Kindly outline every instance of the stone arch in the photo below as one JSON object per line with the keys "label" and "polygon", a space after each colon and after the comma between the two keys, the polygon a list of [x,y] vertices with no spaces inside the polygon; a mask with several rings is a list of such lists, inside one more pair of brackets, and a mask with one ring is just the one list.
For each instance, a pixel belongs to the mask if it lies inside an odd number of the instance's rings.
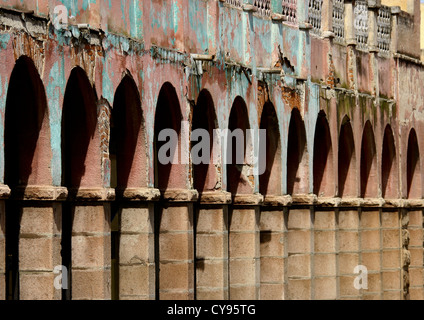
{"label": "stone arch", "polygon": [[[237,96],[234,101],[230,112],[228,128],[230,132],[227,141],[226,159],[227,175],[227,190],[234,195],[237,194],[249,194],[253,192],[252,183],[249,179],[250,175],[246,177],[246,171],[248,160],[247,158],[251,150],[251,143],[250,138],[248,135],[248,131],[250,127],[247,107],[245,101],[239,96]],[[238,163],[236,156],[238,154],[241,156],[242,151],[243,163]],[[232,135],[238,131],[240,138],[242,135],[243,139],[236,140],[236,136]],[[239,146],[242,143],[243,150],[240,152]]]}
{"label": "stone arch", "polygon": [[308,164],[307,143],[305,125],[298,109],[292,109],[288,133],[287,167],[287,194],[304,194],[309,193]]}
{"label": "stone arch", "polygon": [[[218,126],[213,99],[208,90],[203,89],[198,96],[197,103],[194,107],[192,121],[192,132],[201,132],[198,130],[207,130],[203,132],[208,134],[209,152],[208,160],[203,154],[204,150],[197,152],[192,153],[192,157],[198,157],[198,160],[192,158],[193,167],[193,181],[194,187],[200,194],[204,191],[209,191],[214,189],[219,179],[217,171],[213,162],[214,155],[213,152],[219,150],[213,148],[214,144],[219,142],[215,140],[214,131]],[[204,144],[206,137],[196,137],[194,141],[191,142],[191,152],[200,143]],[[205,160],[200,163],[198,162],[203,159]]]}
{"label": "stone arch", "polygon": [[422,198],[422,191],[420,163],[420,157],[418,141],[415,129],[411,128],[408,139],[407,152],[407,198]]}
{"label": "stone arch", "polygon": [[11,75],[7,95],[5,117],[5,130],[4,134],[5,154],[5,183],[12,187],[31,185],[51,185],[52,179],[49,165],[51,158],[50,131],[47,101],[44,87],[37,70],[30,58],[23,56],[17,60]]}
{"label": "stone arch", "polygon": [[141,104],[140,96],[136,85],[132,77],[128,74],[124,76],[116,90],[114,100],[111,119],[110,134],[110,142],[109,149],[111,164],[111,187],[114,187],[121,191],[126,188],[147,187],[146,141],[145,136],[145,126]]}
{"label": "stone arch", "polygon": [[393,133],[390,125],[387,125],[384,131],[382,151],[381,175],[382,177],[382,197],[393,198],[398,198],[398,185],[396,149],[395,146]]}
{"label": "stone arch", "polygon": [[340,129],[339,139],[338,158],[338,197],[349,196],[357,196],[356,172],[357,167],[356,164],[355,148],[353,132],[349,117],[345,116],[342,121]]}
{"label": "stone arch", "polygon": [[19,201],[25,188],[32,185],[52,185],[52,179],[50,168],[51,154],[49,116],[45,90],[39,74],[32,60],[26,56],[21,56],[16,62],[10,77],[7,93],[4,126],[4,148],[5,154],[4,181],[12,190],[12,198],[6,201],[5,207],[6,217],[5,247],[6,267],[6,299],[19,299],[20,295],[20,250],[20,233],[24,203]]}
{"label": "stone arch", "polygon": [[367,121],[364,126],[361,144],[361,151],[360,174],[360,196],[364,198],[369,197],[376,197],[378,194],[378,184],[376,164],[376,148],[373,130],[370,121]]}
{"label": "stone arch", "polygon": [[79,67],[74,67],[68,80],[65,92],[62,119],[62,185],[72,189],[83,187],[102,187],[101,168],[100,138],[97,128],[97,100],[95,91],[83,69]]}
{"label": "stone arch", "polygon": [[[163,191],[167,189],[176,188],[186,188],[186,179],[185,168],[181,161],[181,156],[180,152],[181,144],[181,130],[182,132],[181,122],[183,119],[177,94],[175,89],[171,83],[167,82],[163,84],[158,97],[155,115],[154,131],[155,133],[154,145],[155,153],[154,151],[155,159],[154,163],[155,167],[155,187]],[[177,143],[172,144],[166,153],[166,155],[172,158],[171,154],[175,154],[175,159],[174,163],[161,159],[159,155],[162,147],[166,144],[169,145],[169,136],[166,141],[159,141],[159,135],[162,130],[171,130],[177,134]]]}
{"label": "stone arch", "polygon": [[315,131],[314,140],[313,169],[313,193],[322,196],[333,196],[334,190],[333,154],[331,140],[330,130],[326,115],[322,110],[318,115]]}
{"label": "stone arch", "polygon": [[260,165],[265,165],[265,170],[259,177],[259,189],[261,194],[266,195],[268,194],[273,195],[281,195],[282,192],[281,187],[282,182],[281,175],[282,170],[281,157],[281,143],[279,125],[277,114],[273,104],[269,101],[265,103],[263,108],[260,123],[260,129],[266,130],[265,137],[266,141],[261,141],[263,137],[260,136],[259,144],[261,145],[265,143],[266,147],[266,153],[264,158],[260,153],[259,157]]}

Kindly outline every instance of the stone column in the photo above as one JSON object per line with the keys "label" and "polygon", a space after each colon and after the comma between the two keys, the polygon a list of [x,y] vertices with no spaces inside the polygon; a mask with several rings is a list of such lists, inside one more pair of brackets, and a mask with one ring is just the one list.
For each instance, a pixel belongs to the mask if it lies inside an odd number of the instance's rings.
{"label": "stone column", "polygon": [[322,11],[321,25],[322,35],[325,37],[334,37],[333,31],[332,20],[333,9],[333,5],[332,1],[324,1],[322,2],[322,6],[321,13]]}
{"label": "stone column", "polygon": [[200,201],[197,206],[196,215],[195,237],[196,247],[196,299],[201,300],[228,300],[229,295],[228,284],[228,205],[231,201],[231,194],[227,192],[211,191],[200,194]]}
{"label": "stone column", "polygon": [[310,206],[297,206],[289,208],[287,224],[288,231],[287,236],[287,250],[288,254],[287,263],[287,277],[288,281],[287,292],[287,299],[292,300],[296,300],[300,299],[305,300],[310,300],[312,295],[312,286],[311,259],[313,247],[312,248],[313,241],[311,213],[312,207]]}
{"label": "stone column", "polygon": [[10,189],[5,185],[1,185],[0,188],[0,300],[6,300],[6,245],[5,241],[6,229],[6,224],[5,199],[9,198],[10,193]]}
{"label": "stone column", "polygon": [[197,200],[198,195],[196,190],[186,190],[174,189],[163,192],[163,199],[158,204],[155,219],[157,248],[156,246],[156,273],[158,286],[156,290],[157,297],[161,300],[190,300],[194,299],[194,255],[193,232],[193,202]]}
{"label": "stone column", "polygon": [[360,291],[355,288],[354,283],[355,279],[358,274],[354,271],[356,266],[361,264],[360,258],[359,235],[359,213],[357,208],[351,207],[337,209],[338,215],[338,235],[337,239],[338,259],[338,268],[337,268],[339,287],[339,298],[349,300],[360,299]]}
{"label": "stone column", "polygon": [[55,288],[54,282],[56,275],[53,270],[56,266],[61,269],[62,261],[60,252],[61,248],[62,215],[61,206],[57,201],[66,199],[67,193],[66,188],[58,187],[29,186],[12,190],[13,199],[10,201],[20,201],[16,203],[17,210],[16,214],[20,214],[20,224],[18,253],[19,259],[19,300],[61,300],[62,296],[62,292],[61,287]]}
{"label": "stone column", "polygon": [[337,281],[337,263],[336,259],[337,255],[337,246],[336,213],[334,208],[325,208],[315,207],[313,230],[314,231],[313,238],[314,239],[313,258],[312,263],[313,267],[312,271],[313,281],[313,294],[312,299],[315,300],[321,299],[326,300],[333,300],[338,298]]}
{"label": "stone column", "polygon": [[119,300],[155,300],[155,267],[154,254],[155,250],[154,239],[154,201],[159,200],[160,194],[159,190],[151,188],[128,188],[124,190],[118,211],[119,227],[119,257],[118,274]]}
{"label": "stone column", "polygon": [[408,213],[409,217],[409,223],[407,228],[409,235],[409,243],[408,248],[410,256],[409,273],[409,296],[411,300],[424,300],[424,284],[423,261],[423,211],[419,208],[411,208]]}
{"label": "stone column", "polygon": [[345,0],[345,5],[344,9],[345,15],[345,39],[347,47],[347,53],[346,57],[347,63],[347,83],[350,89],[356,90],[357,86],[356,57],[355,49],[357,44],[355,35],[354,24],[354,19],[355,19],[354,15],[353,0]]}
{"label": "stone column", "polygon": [[378,56],[379,48],[378,50],[377,27],[377,22],[378,12],[380,5],[375,1],[369,1],[368,4],[368,49],[370,56],[370,70],[369,74],[371,87],[371,95],[379,95],[379,79],[378,75],[379,73],[378,60]]}
{"label": "stone column", "polygon": [[381,257],[381,249],[383,245],[383,241],[380,220],[380,211],[381,209],[368,206],[362,206],[359,211],[360,215],[360,256],[361,264],[367,268],[368,287],[365,289],[360,289],[362,299],[367,299],[378,300],[383,298],[382,293]]}
{"label": "stone column", "polygon": [[285,298],[287,285],[285,275],[285,270],[287,266],[287,231],[286,220],[288,211],[287,206],[291,201],[291,196],[266,196],[260,214],[260,300],[284,300]]}
{"label": "stone column", "polygon": [[259,205],[263,202],[263,196],[259,194],[253,194],[249,195],[236,195],[232,206],[229,213],[229,274],[230,300],[257,300],[260,296],[260,251],[259,253],[260,242],[259,223],[260,209]]}
{"label": "stone column", "polygon": [[111,299],[111,244],[110,221],[110,201],[114,200],[114,189],[92,188],[79,188],[76,194],[75,202],[72,205],[72,235],[71,246],[72,250],[71,265],[71,287],[73,300],[106,300]]}
{"label": "stone column", "polygon": [[386,300],[402,300],[402,267],[401,263],[402,241],[400,213],[398,208],[388,209],[390,208],[383,208],[381,214],[382,249],[381,263],[383,299]]}

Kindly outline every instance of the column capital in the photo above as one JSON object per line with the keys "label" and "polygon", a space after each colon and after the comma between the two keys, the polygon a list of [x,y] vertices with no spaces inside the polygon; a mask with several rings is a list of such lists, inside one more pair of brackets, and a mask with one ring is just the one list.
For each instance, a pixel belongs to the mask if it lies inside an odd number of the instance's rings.
{"label": "column capital", "polygon": [[199,194],[200,203],[203,204],[230,204],[232,200],[231,197],[231,193],[226,191],[221,191],[217,190],[219,191],[211,191],[203,192]]}
{"label": "column capital", "polygon": [[132,188],[117,188],[115,189],[116,197],[119,198],[130,201],[158,201],[160,198],[161,194],[159,190],[160,189],[143,187],[139,188],[135,188],[131,187]]}
{"label": "column capital", "polygon": [[31,185],[30,185],[25,186],[19,186],[13,189],[11,193],[11,199],[24,200],[47,201],[61,201],[66,200],[68,194],[68,190],[66,187],[56,186]]}

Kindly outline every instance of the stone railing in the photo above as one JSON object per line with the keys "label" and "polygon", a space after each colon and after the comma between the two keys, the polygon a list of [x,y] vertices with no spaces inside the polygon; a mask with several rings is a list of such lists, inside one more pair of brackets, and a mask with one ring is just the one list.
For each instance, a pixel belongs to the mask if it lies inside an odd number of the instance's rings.
{"label": "stone railing", "polygon": [[391,34],[391,8],[386,6],[381,6],[378,11],[377,22],[377,45],[380,52],[381,53],[385,54],[389,53],[390,48]]}
{"label": "stone railing", "polygon": [[282,0],[282,14],[286,22],[292,24],[296,24],[297,22],[297,0]]}
{"label": "stone railing", "polygon": [[256,8],[259,15],[266,16],[270,16],[271,14],[271,5],[270,0],[255,0],[253,4]]}
{"label": "stone railing", "polygon": [[368,46],[368,6],[367,1],[362,0],[358,0],[355,2],[354,13],[354,28],[355,36],[357,44],[356,48],[360,50],[367,50]]}
{"label": "stone railing", "polygon": [[225,3],[229,4],[236,7],[242,7],[243,0],[225,0]]}
{"label": "stone railing", "polygon": [[322,4],[323,0],[309,0],[308,7],[308,21],[312,26],[312,33],[319,34],[321,31],[321,26],[322,8]]}
{"label": "stone railing", "polygon": [[344,22],[344,0],[333,0],[332,21],[332,28],[334,35],[334,41],[341,43],[343,43],[345,39]]}

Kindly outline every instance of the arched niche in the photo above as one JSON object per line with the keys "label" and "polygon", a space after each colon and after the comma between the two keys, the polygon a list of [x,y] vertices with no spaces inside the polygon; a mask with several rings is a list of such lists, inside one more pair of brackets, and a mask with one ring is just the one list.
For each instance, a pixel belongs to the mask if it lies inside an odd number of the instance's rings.
{"label": "arched niche", "polygon": [[291,113],[291,115],[288,133],[287,165],[287,194],[306,194],[309,192],[308,163],[308,158],[305,127],[304,122],[298,109],[294,108]]}
{"label": "arched niche", "polygon": [[[282,170],[281,163],[281,142],[278,118],[274,107],[271,102],[266,102],[263,108],[260,123],[260,129],[266,130],[264,136],[260,136],[259,144],[266,146],[265,156],[259,153],[259,166],[264,166],[265,170],[259,177],[259,181],[260,193],[264,195],[279,195],[282,193],[281,186],[282,182],[281,177]],[[264,137],[266,141],[261,141]]]}
{"label": "arched niche", "polygon": [[342,121],[341,127],[340,127],[338,155],[338,197],[349,197],[357,196],[357,192],[356,173],[357,168],[356,163],[355,148],[353,132],[350,120],[346,115]]}
{"label": "arched niche", "polygon": [[23,56],[17,60],[10,78],[6,101],[4,143],[5,153],[5,175],[4,180],[6,184],[13,188],[18,186],[35,185],[51,185],[52,181],[50,168],[51,156],[50,132],[48,110],[47,102],[44,87],[37,70],[30,58]]}
{"label": "arched niche", "polygon": [[328,122],[325,114],[322,110],[318,115],[317,121],[315,129],[313,163],[313,193],[319,196],[334,196],[334,183],[333,160],[333,156],[330,132]]}
{"label": "arched niche", "polygon": [[94,89],[91,85],[84,70],[80,67],[76,67],[72,70],[68,80],[65,92],[62,116],[62,185],[72,189],[83,187],[97,187],[102,186],[101,169],[100,136],[97,127],[97,114],[96,95]]}
{"label": "arched niche", "polygon": [[204,191],[209,191],[214,189],[218,180],[217,171],[214,163],[214,152],[219,152],[218,148],[214,148],[218,142],[214,133],[217,128],[217,120],[213,100],[208,90],[205,89],[200,92],[196,105],[194,107],[192,121],[192,130],[191,143],[193,179],[194,188],[200,193]]}
{"label": "arched niche", "polygon": [[110,142],[109,149],[111,164],[111,186],[120,190],[127,188],[147,187],[147,160],[145,133],[145,127],[140,98],[136,85],[133,79],[130,75],[125,75],[118,87],[115,94],[112,112],[110,130]]}
{"label": "arched niche", "polygon": [[370,121],[367,121],[364,126],[361,145],[361,151],[360,174],[360,195],[364,198],[377,197],[378,193],[378,183],[376,157],[376,148],[373,130]]}

